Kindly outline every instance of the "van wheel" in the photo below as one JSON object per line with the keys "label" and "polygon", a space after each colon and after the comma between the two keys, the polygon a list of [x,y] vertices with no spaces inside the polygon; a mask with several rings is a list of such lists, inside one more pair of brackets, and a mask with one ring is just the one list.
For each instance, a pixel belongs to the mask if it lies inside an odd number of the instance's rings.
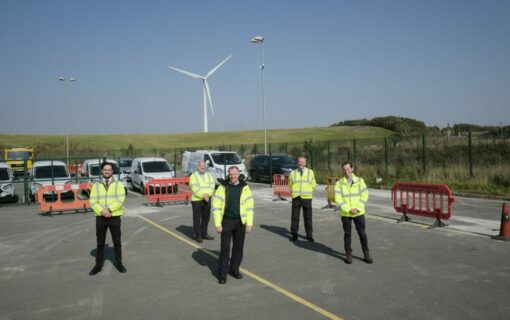
{"label": "van wheel", "polygon": [[146,191],[144,187],[143,182],[142,182],[140,186],[140,190],[139,188],[141,194],[146,194]]}
{"label": "van wheel", "polygon": [[133,191],[137,190],[136,189],[132,181],[130,183],[130,189]]}

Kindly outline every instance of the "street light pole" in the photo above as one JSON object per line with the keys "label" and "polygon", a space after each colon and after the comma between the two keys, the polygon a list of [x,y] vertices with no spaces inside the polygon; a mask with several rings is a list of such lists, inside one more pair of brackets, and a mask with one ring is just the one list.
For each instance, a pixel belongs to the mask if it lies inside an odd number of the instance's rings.
{"label": "street light pole", "polygon": [[[66,117],[66,155],[67,165],[69,165],[69,127],[68,129],[69,123],[69,117]],[[68,78],[70,79],[66,79],[70,82],[74,82],[77,80],[73,77]],[[64,82],[67,80],[63,77],[59,77],[58,80],[62,82]]]}
{"label": "street light pole", "polygon": [[264,61],[264,51],[263,47],[264,41],[264,37],[260,36],[257,36],[251,39],[252,44],[253,43],[262,45],[261,46],[261,64],[259,68],[261,69],[262,90],[263,110],[263,114],[264,136],[264,154],[267,155],[267,136],[266,115],[266,97],[265,92],[264,71],[265,66]]}

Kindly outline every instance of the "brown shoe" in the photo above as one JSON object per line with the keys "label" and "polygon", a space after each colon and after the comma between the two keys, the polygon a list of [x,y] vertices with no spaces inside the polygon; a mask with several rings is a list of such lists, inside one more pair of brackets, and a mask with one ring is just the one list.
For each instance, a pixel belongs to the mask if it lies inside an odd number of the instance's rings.
{"label": "brown shoe", "polygon": [[352,264],[352,253],[348,253],[346,254],[345,263],[348,264]]}
{"label": "brown shoe", "polygon": [[364,254],[364,261],[369,264],[372,264],[373,263],[373,259],[370,256],[368,251],[365,251]]}

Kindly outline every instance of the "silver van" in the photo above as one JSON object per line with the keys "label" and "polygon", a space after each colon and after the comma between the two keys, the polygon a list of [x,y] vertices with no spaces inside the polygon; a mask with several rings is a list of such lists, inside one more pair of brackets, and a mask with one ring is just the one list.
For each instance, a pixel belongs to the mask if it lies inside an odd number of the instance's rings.
{"label": "silver van", "polygon": [[230,151],[206,150],[198,150],[193,152],[187,151],[184,152],[182,158],[182,169],[185,174],[190,175],[197,170],[199,161],[206,161],[206,169],[215,179],[217,184],[226,178],[228,170],[231,166],[237,166],[240,171],[240,179],[247,180],[248,174],[244,163],[244,159],[241,159],[237,153]]}

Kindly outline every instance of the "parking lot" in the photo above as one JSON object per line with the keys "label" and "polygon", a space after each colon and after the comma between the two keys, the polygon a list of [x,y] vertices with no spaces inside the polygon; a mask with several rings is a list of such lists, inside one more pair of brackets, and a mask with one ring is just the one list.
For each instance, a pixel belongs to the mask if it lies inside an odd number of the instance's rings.
{"label": "parking lot", "polygon": [[[427,229],[432,219],[414,218],[412,223],[395,223],[399,216],[394,212],[388,190],[371,190],[367,214],[367,232],[374,264],[364,264],[357,235],[353,236],[354,264],[348,265],[343,262],[343,236],[339,214],[331,209],[321,209],[326,203],[323,187],[316,195],[314,202],[314,234],[316,242],[310,243],[304,237],[295,243],[289,242],[290,206],[289,201],[275,201],[270,188],[262,184],[251,184],[255,199],[255,229],[247,236],[241,272],[246,276],[241,281],[229,276],[226,285],[218,285],[216,277],[216,262],[219,251],[219,238],[199,244],[192,240],[191,205],[179,204],[157,207],[145,204],[146,200],[141,194],[129,192],[122,224],[124,255],[127,274],[119,274],[112,265],[113,247],[108,235],[105,268],[97,276],[91,277],[87,274],[93,265],[96,244],[93,213],[64,213],[49,217],[39,214],[37,205],[1,205],[0,210],[0,319],[325,319],[506,319],[510,311],[508,296],[510,285],[510,243],[493,240],[489,236],[498,232],[502,204],[497,201],[473,199],[457,199],[454,216],[447,228]],[[209,231],[214,234],[211,220]]]}

